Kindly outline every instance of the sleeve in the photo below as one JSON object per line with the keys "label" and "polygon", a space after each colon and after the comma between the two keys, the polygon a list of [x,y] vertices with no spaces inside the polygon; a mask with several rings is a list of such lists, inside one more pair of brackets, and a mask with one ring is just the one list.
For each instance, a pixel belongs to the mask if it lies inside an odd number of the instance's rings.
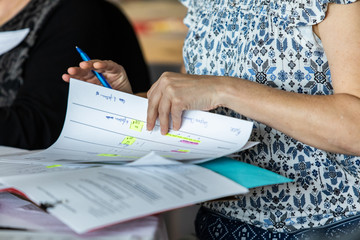
{"label": "sleeve", "polygon": [[184,24],[189,28],[191,27],[191,25],[195,23],[195,19],[196,17],[195,15],[196,11],[194,7],[195,7],[193,1],[194,0],[180,0],[180,1],[187,9],[187,13],[183,20]]}
{"label": "sleeve", "polygon": [[348,4],[353,3],[355,2],[359,0],[328,0],[330,1],[326,0],[326,2],[340,4]]}
{"label": "sleeve", "polygon": [[314,0],[310,1],[304,0],[297,1],[279,1],[279,3],[271,5],[270,10],[271,21],[274,25],[282,28],[291,33],[293,27],[304,27],[318,24],[324,20],[326,15],[327,9],[329,3],[344,4],[348,4],[358,1],[356,0]]}
{"label": "sleeve", "polygon": [[[299,26],[311,25],[315,25],[323,21],[325,18],[327,10],[328,4],[332,3],[339,4],[348,4],[358,1],[356,0],[316,0],[314,1],[307,2],[304,4],[300,4],[301,8],[298,8],[302,11],[298,13],[299,19],[300,21],[296,24]],[[293,22],[297,22],[296,20]]]}
{"label": "sleeve", "polygon": [[315,22],[318,23],[322,21],[322,19],[323,21],[326,15],[327,9],[329,3],[338,4],[349,4],[359,1],[357,0],[321,0],[322,3],[324,7],[323,6],[324,11],[323,18],[320,19],[320,21]]}
{"label": "sleeve", "polygon": [[49,17],[39,34],[35,45],[30,51],[24,67],[24,83],[21,87],[12,106],[0,109],[0,145],[4,145],[28,149],[41,149],[50,146],[58,137],[62,128],[66,112],[68,84],[64,82],[61,77],[68,67],[78,65],[81,59],[74,46],[78,46],[88,53],[91,58],[102,59],[111,59],[123,65],[127,71],[134,92],[147,91],[150,85],[148,71],[133,29],[125,17],[116,7],[102,0],[63,0]]}

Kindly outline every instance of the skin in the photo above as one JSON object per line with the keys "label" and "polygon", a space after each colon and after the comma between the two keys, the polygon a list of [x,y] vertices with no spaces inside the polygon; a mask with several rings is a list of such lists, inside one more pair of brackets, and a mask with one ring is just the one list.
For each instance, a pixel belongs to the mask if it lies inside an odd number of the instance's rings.
{"label": "skin", "polygon": [[69,82],[70,77],[82,80],[94,84],[101,85],[101,84],[94,74],[90,70],[95,70],[100,73],[102,73],[112,87],[112,88],[128,93],[133,93],[131,86],[126,73],[123,67],[111,61],[89,60],[91,61],[81,62],[78,67],[72,67],[68,69],[68,74],[64,74],[62,77],[64,81]]}
{"label": "skin", "polygon": [[[360,33],[360,1],[349,5],[329,4],[326,18],[312,29],[321,38],[331,70],[334,94],[326,96],[308,95],[283,91],[239,78],[212,76],[203,76],[166,72],[153,85],[147,94],[149,100],[147,122],[147,130],[153,130],[156,121],[159,117],[162,134],[167,134],[169,127],[169,115],[171,114],[173,130],[178,130],[181,125],[181,115],[184,110],[209,110],[221,106],[227,107],[248,117],[272,127],[306,144],[331,152],[360,156]],[[64,81],[68,81],[69,77],[90,81],[89,69],[94,69],[102,72],[117,90],[127,91],[129,83],[125,71],[112,61],[95,61],[86,66],[82,62],[79,68],[69,68],[68,73],[63,76]],[[93,76],[90,82],[95,82]]]}
{"label": "skin", "polygon": [[0,0],[0,26],[4,24],[11,19],[27,5],[30,1],[31,0]]}

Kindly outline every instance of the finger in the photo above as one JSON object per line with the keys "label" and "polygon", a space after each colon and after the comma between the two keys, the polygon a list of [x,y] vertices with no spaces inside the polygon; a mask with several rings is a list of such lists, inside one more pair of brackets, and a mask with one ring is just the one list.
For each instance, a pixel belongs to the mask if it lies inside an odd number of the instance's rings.
{"label": "finger", "polygon": [[92,60],[88,61],[84,61],[79,63],[79,67],[82,69],[91,70],[94,68],[93,66],[96,61],[95,60]]}
{"label": "finger", "polygon": [[99,72],[105,72],[105,71],[109,74],[120,74],[125,71],[124,70],[122,66],[114,62],[109,60],[104,60],[106,61],[97,61],[93,63],[93,69]]}
{"label": "finger", "polygon": [[71,77],[72,78],[84,81],[91,83],[94,83],[99,85],[101,84],[97,82],[99,82],[98,80],[93,78],[89,79],[84,78],[77,76],[75,76],[67,74],[63,74],[62,77],[62,79],[66,82],[70,82]]}
{"label": "finger", "polygon": [[171,116],[173,128],[173,130],[178,131],[180,129],[182,120],[182,116],[183,110],[180,106],[173,103],[171,107]]}
{"label": "finger", "polygon": [[80,67],[70,67],[67,71],[70,76],[70,77],[75,78],[82,80],[88,80],[94,78],[94,76],[90,69],[84,69]]}
{"label": "finger", "polygon": [[149,96],[148,95],[148,100],[147,119],[147,130],[151,131],[154,127],[158,116],[158,112],[159,102],[161,98],[161,93],[157,94],[153,94]]}
{"label": "finger", "polygon": [[68,74],[64,74],[63,73],[62,78],[65,82],[69,82],[70,80],[70,76]]}
{"label": "finger", "polygon": [[166,135],[168,133],[169,127],[169,120],[171,105],[171,101],[165,98],[162,98],[160,103],[159,106],[159,112],[158,110],[160,125],[161,133],[162,135]]}

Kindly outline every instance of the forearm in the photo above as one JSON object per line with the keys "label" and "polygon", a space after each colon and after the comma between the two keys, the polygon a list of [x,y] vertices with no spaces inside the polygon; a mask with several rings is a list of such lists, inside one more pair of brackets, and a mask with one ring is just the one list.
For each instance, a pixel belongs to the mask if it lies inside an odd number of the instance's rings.
{"label": "forearm", "polygon": [[354,155],[360,155],[360,113],[360,99],[354,96],[347,94],[337,94],[325,96],[301,94],[283,91],[241,79],[226,77],[226,83],[220,80],[219,89],[219,101],[220,105],[227,107],[248,117],[272,127],[300,141],[323,150]]}

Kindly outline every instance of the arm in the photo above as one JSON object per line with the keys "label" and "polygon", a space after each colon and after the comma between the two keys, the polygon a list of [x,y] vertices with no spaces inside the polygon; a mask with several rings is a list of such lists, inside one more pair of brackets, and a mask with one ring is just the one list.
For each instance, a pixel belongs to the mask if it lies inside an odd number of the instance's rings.
{"label": "arm", "polygon": [[[245,93],[244,88],[231,81],[230,87],[225,90],[231,96],[225,105],[239,111],[246,111],[245,115],[271,126],[303,142],[316,147],[333,152],[338,152],[360,156],[360,71],[359,67],[360,49],[360,2],[348,5],[330,4],[325,20],[318,25],[319,32],[330,66],[334,90],[334,95],[326,96],[311,96],[280,91],[249,83],[245,83],[251,90]],[[245,97],[240,99],[235,97],[236,91],[241,91]],[[231,85],[237,88],[234,92]],[[252,96],[246,96],[250,91]],[[270,106],[267,102],[275,103]],[[265,104],[267,108],[260,108]]]}
{"label": "arm", "polygon": [[360,54],[360,2],[344,6],[338,5],[330,5],[327,16],[323,22],[318,25],[320,36],[330,63],[335,94],[328,96],[313,96],[282,91],[241,79],[228,77],[180,75],[173,73],[165,73],[152,87],[148,93],[149,103],[147,125],[148,129],[153,129],[157,116],[159,118],[163,135],[168,131],[168,117],[171,112],[174,129],[179,129],[181,121],[181,111],[189,109],[201,109],[205,110],[221,106],[225,106],[242,114],[279,130],[300,141],[324,150],[354,155],[360,155],[360,72],[359,64]]}

